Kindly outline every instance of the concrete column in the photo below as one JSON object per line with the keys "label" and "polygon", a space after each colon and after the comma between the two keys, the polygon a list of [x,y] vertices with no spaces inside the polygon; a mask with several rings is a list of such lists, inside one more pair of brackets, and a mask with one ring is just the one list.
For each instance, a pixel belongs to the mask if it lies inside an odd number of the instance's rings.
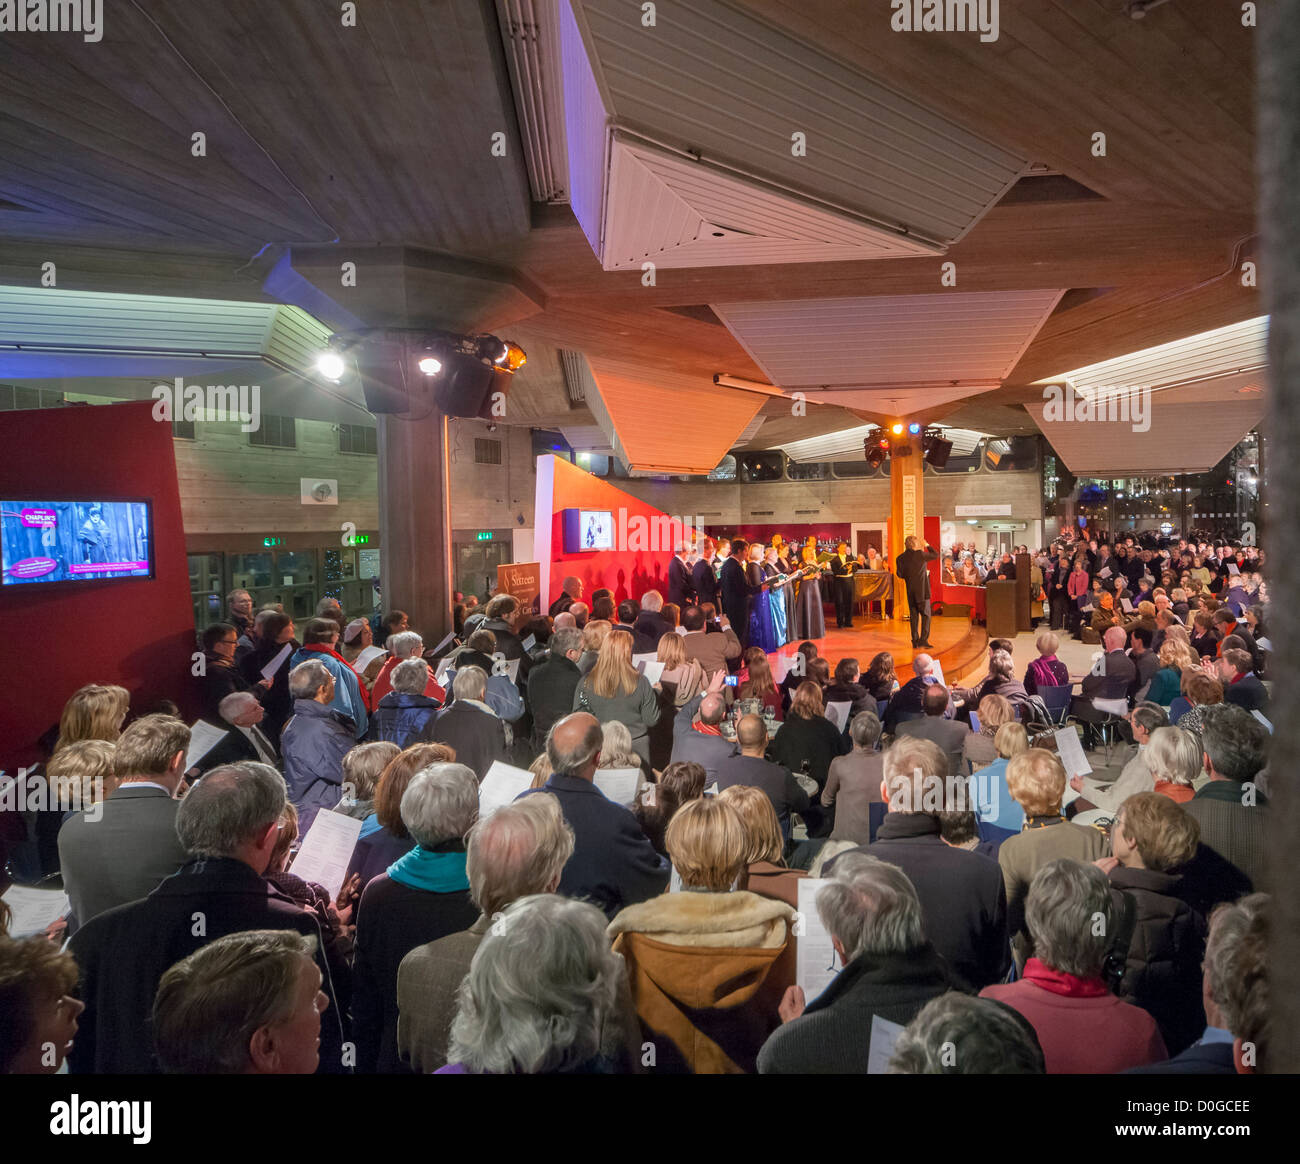
{"label": "concrete column", "polygon": [[[920,439],[906,435],[894,438],[896,450],[890,459],[890,519],[888,555],[891,570],[898,555],[905,551],[905,538],[914,534],[924,541],[924,463]],[[908,611],[906,587],[900,578],[895,580],[894,617],[899,618]],[[911,451],[909,455],[898,456],[898,447],[906,440]]]}

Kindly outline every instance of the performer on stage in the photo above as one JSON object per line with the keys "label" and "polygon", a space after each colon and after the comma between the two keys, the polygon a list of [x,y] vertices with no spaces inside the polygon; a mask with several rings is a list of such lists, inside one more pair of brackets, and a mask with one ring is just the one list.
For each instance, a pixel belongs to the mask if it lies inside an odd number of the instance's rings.
{"label": "performer on stage", "polygon": [[669,601],[681,608],[694,603],[695,595],[691,571],[687,563],[688,547],[683,544],[678,546],[675,555],[668,566],[668,581]]}
{"label": "performer on stage", "polygon": [[781,622],[784,622],[784,599],[773,583],[777,576],[774,564],[770,576],[766,571],[764,562],[765,554],[764,547],[756,544],[749,548],[749,562],[746,568],[746,582],[750,597],[750,610],[746,643],[748,647],[759,647],[766,652],[774,652],[784,643],[783,628],[777,625],[776,611],[780,611]]}
{"label": "performer on stage", "polygon": [[[696,604],[713,603],[716,609],[718,603],[718,589],[717,572],[721,565],[721,559],[715,556],[715,542],[710,538],[705,537],[699,558],[692,567],[692,583],[695,593]],[[725,539],[720,545],[725,548],[729,547],[729,543]]]}
{"label": "performer on stage", "polygon": [[795,602],[795,617],[791,624],[792,639],[819,639],[825,636],[825,625],[820,580],[821,572],[818,566],[815,546],[805,546],[802,552],[802,565],[803,573],[799,581]]}
{"label": "performer on stage", "polygon": [[905,539],[905,551],[896,558],[896,575],[906,583],[909,608],[912,645],[914,649],[919,647],[932,648],[929,638],[931,617],[930,606],[931,588],[927,564],[940,556],[926,543],[925,551],[919,550],[920,539],[914,534]]}
{"label": "performer on stage", "polygon": [[[783,575],[795,575],[799,568],[799,561],[792,547],[782,539],[780,535],[776,535],[773,540],[773,545],[777,547],[776,566]],[[796,604],[797,580],[792,577],[790,582],[781,588],[785,601],[787,636],[787,642],[793,634],[796,618]]]}
{"label": "performer on stage", "polygon": [[748,644],[746,640],[749,624],[749,587],[747,583],[744,559],[748,545],[743,539],[737,538],[731,544],[731,554],[723,561],[719,576],[719,591],[722,608],[728,619],[734,632],[744,646]]}
{"label": "performer on stage", "polygon": [[854,590],[853,573],[855,568],[853,559],[848,556],[848,543],[841,541],[837,546],[836,553],[831,559],[829,564],[832,581],[838,628],[845,629],[852,629],[852,611]]}
{"label": "performer on stage", "polygon": [[[789,596],[792,586],[785,580],[789,572],[788,568],[781,568],[778,550],[773,545],[765,551],[763,567],[765,576],[771,588],[768,592],[773,626],[776,632],[777,647],[789,642]],[[778,578],[782,579],[780,584],[772,585],[772,581]]]}

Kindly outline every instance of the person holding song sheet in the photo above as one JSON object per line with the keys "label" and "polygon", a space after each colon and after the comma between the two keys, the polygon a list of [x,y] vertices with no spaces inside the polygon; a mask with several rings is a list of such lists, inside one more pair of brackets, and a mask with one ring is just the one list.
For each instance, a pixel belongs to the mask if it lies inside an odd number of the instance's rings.
{"label": "person holding song sheet", "polygon": [[775,566],[766,564],[764,558],[772,552],[757,544],[749,546],[749,561],[744,574],[749,593],[749,614],[746,646],[758,646],[765,652],[776,651],[785,641],[785,616],[784,599],[779,592]]}

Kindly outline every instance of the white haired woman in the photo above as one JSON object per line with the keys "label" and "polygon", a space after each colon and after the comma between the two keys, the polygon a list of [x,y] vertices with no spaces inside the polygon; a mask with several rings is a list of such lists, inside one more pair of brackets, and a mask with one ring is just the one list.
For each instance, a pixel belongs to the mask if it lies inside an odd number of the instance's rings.
{"label": "white haired woman", "polygon": [[593,905],[548,894],[523,897],[508,906],[484,935],[460,989],[448,1049],[448,1063],[436,1074],[571,1074],[614,1073],[621,1066],[602,1050],[610,1044],[609,1028],[630,1025],[622,1006],[623,960],[609,949],[603,914]]}
{"label": "white haired woman", "polygon": [[979,996],[1003,1002],[1021,1013],[1033,1026],[1043,1051],[1047,1074],[1112,1074],[1168,1058],[1156,1021],[1146,1011],[1117,999],[1103,978],[1103,970],[1119,922],[1108,878],[1097,866],[1063,858],[1048,862],[1035,874],[1028,893],[1026,915],[1036,954],[1027,961],[1021,980],[985,987]]}
{"label": "white haired woman", "polygon": [[464,838],[478,817],[478,782],[473,770],[460,763],[435,763],[414,775],[401,798],[401,819],[417,845],[366,886],[357,909],[353,1018],[359,1072],[399,1073],[404,1071],[397,1052],[397,973],[402,958],[416,946],[468,928],[479,915],[469,895]]}
{"label": "white haired woman", "polygon": [[1191,800],[1195,794],[1194,783],[1203,775],[1203,752],[1198,736],[1177,726],[1160,726],[1151,731],[1143,757],[1154,782],[1154,791],[1181,804]]}

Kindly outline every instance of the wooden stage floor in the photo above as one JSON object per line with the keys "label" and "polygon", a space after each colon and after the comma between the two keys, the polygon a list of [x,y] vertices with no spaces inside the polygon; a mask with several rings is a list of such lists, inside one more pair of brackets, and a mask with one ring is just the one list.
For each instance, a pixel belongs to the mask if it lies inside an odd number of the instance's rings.
{"label": "wooden stage floor", "polygon": [[[855,616],[853,630],[829,627],[824,638],[814,640],[822,656],[828,659],[832,667],[842,657],[856,658],[863,673],[876,653],[887,651],[893,655],[896,672],[904,682],[914,653],[911,646],[910,624],[902,619],[884,619]],[[984,648],[987,638],[982,628],[965,617],[933,617],[931,623],[931,641],[935,645],[933,650],[925,652],[938,659],[947,678],[957,678],[984,662]],[[794,640],[776,653],[788,655],[794,652],[800,640]]]}

